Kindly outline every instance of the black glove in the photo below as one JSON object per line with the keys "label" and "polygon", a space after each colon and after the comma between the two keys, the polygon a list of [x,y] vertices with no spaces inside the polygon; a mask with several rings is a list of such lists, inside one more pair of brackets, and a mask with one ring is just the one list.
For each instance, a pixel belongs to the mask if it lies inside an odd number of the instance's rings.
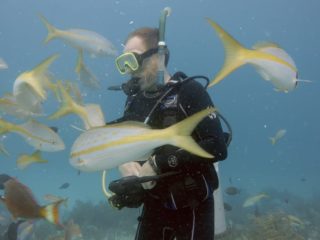
{"label": "black glove", "polygon": [[156,165],[159,169],[161,173],[164,173],[170,171],[176,171],[181,169],[184,165],[186,163],[190,160],[191,154],[188,152],[182,149],[180,149],[176,147],[168,145],[169,146],[164,146],[159,153],[155,152],[155,163]]}
{"label": "black glove", "polygon": [[130,195],[119,195],[115,194],[108,199],[108,200],[111,206],[115,207],[120,210],[121,209],[124,207],[133,208],[137,208],[141,206],[143,202],[144,196],[138,194]]}
{"label": "black glove", "polygon": [[146,192],[142,187],[140,183],[137,176],[127,176],[129,177],[124,177],[120,179],[113,181],[109,184],[109,190],[116,194],[109,198],[109,203],[113,206],[119,209],[121,209],[124,207],[132,208],[136,208],[140,206],[143,202]]}
{"label": "black glove", "polygon": [[13,178],[6,174],[0,174],[0,190],[3,190],[4,188],[4,183],[9,180]]}

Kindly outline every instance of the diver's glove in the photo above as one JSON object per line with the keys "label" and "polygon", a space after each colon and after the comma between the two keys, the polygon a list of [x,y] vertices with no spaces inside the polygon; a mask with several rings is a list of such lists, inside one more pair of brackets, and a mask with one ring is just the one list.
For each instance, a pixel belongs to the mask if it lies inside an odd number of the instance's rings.
{"label": "diver's glove", "polygon": [[119,209],[121,209],[124,207],[132,208],[136,208],[140,206],[143,202],[146,194],[140,183],[137,176],[128,176],[112,181],[109,185],[109,190],[113,192],[115,194],[108,199],[110,204],[115,207]]}
{"label": "diver's glove", "polygon": [[113,194],[108,200],[111,205],[116,208],[120,210],[121,209],[124,207],[131,208],[137,208],[141,206],[143,202],[143,199],[141,195],[123,195]]}
{"label": "diver's glove", "polygon": [[167,145],[169,146],[164,146],[161,151],[161,153],[156,151],[154,155],[153,156],[155,165],[157,166],[158,170],[159,173],[163,173],[171,171],[175,171],[179,170],[187,163],[188,163],[191,158],[191,154],[188,152],[182,149],[173,146]]}

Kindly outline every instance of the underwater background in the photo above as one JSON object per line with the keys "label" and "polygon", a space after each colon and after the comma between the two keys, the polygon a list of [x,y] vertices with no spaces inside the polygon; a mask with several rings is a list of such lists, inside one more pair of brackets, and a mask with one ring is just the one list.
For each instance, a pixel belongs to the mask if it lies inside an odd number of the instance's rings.
{"label": "underwater background", "polygon": [[[129,32],[143,26],[158,27],[160,12],[167,6],[171,7],[173,13],[167,18],[166,33],[166,42],[170,50],[169,70],[172,74],[177,71],[183,71],[189,76],[204,75],[212,79],[222,66],[224,58],[224,49],[214,30],[210,26],[204,17],[208,17],[218,23],[248,49],[258,41],[271,41],[278,44],[289,53],[296,63],[301,79],[311,80],[311,83],[299,83],[296,89],[288,93],[276,92],[270,83],[263,80],[251,66],[247,65],[235,71],[208,91],[219,111],[227,118],[233,129],[233,140],[230,146],[228,159],[220,163],[220,182],[222,190],[232,185],[240,189],[240,194],[233,196],[224,193],[222,198],[232,206],[232,210],[226,212],[226,220],[229,228],[246,229],[243,216],[252,214],[253,209],[241,208],[245,198],[266,191],[270,197],[259,204],[260,212],[295,215],[304,222],[304,226],[297,230],[304,239],[320,239],[320,189],[319,185],[320,115],[319,111],[320,95],[319,73],[320,53],[320,31],[318,27],[320,2],[316,0],[301,1],[297,0],[240,0],[162,0],[96,0],[92,1],[78,0],[47,0],[0,0],[0,57],[4,59],[10,68],[0,71],[0,95],[12,91],[14,81],[20,73],[31,69],[51,54],[59,53],[60,57],[49,67],[56,79],[78,81],[75,70],[77,51],[59,40],[54,40],[44,45],[47,31],[37,14],[43,14],[50,23],[60,29],[81,28],[97,32],[111,41],[120,53],[123,49],[122,44]],[[8,133],[0,139],[10,155],[0,155],[0,173],[6,173],[17,178],[31,188],[37,199],[44,204],[43,196],[47,193],[69,198],[68,208],[61,211],[72,212],[74,219],[81,227],[98,225],[109,229],[102,238],[84,237],[84,239],[133,239],[134,227],[122,223],[128,221],[135,225],[139,210],[126,210],[118,211],[110,208],[101,190],[101,173],[78,173],[69,163],[70,147],[80,133],[69,125],[80,125],[80,119],[72,114],[52,122],[43,117],[37,119],[41,122],[57,128],[66,145],[66,149],[59,152],[43,152],[42,156],[50,162],[43,164],[34,164],[23,170],[16,168],[16,160],[21,153],[31,154],[33,150],[19,135]],[[92,58],[85,54],[85,62],[101,83],[101,89],[93,91],[81,86],[84,102],[99,103],[108,122],[122,116],[126,97],[124,93],[108,91],[107,87],[125,82],[128,78],[119,74],[114,65],[114,57]],[[58,104],[51,94],[44,104],[44,112],[49,115],[57,110]],[[269,139],[280,129],[286,129],[286,135],[273,146]],[[108,173],[108,181],[120,177],[116,169]],[[3,116],[6,120],[16,123],[24,122],[9,116]],[[115,230],[128,233],[122,238],[114,236]],[[69,187],[62,189],[58,188],[64,183],[69,183]],[[89,219],[89,212],[98,214]]]}

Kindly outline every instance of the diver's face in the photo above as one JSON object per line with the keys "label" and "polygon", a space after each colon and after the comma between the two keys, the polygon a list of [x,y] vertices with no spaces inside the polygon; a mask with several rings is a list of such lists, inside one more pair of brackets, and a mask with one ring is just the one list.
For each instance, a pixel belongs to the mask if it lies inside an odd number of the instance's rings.
{"label": "diver's face", "polygon": [[[157,75],[157,56],[156,54],[144,60],[142,64],[137,71],[131,72],[132,77],[135,77],[140,78],[139,83],[141,91],[142,90],[146,90],[151,89],[156,85]],[[138,54],[142,54],[143,53],[147,50],[144,43],[142,39],[136,36],[131,38],[127,41],[127,42],[124,49],[124,52],[134,52]]]}

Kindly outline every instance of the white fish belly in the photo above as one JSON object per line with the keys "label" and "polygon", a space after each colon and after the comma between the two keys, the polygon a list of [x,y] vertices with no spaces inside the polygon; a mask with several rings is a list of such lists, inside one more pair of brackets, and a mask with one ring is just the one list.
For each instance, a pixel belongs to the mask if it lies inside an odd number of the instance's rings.
{"label": "white fish belly", "polygon": [[[93,129],[81,134],[72,146],[71,153],[70,164],[77,169],[84,171],[96,171],[108,169],[121,165],[121,164],[139,159],[151,153],[153,149],[166,143],[162,140],[153,139],[143,140],[143,138],[138,141],[130,141],[130,138],[146,134],[153,130],[141,128],[112,128],[103,128]],[[112,144],[117,141],[119,141],[118,143]]]}
{"label": "white fish belly", "polygon": [[105,41],[102,36],[99,35],[93,32],[83,30],[71,29],[60,36],[63,41],[69,45],[75,48],[80,48],[92,54],[97,55],[101,55],[101,49],[106,49],[106,45]]}
{"label": "white fish belly", "polygon": [[26,83],[21,82],[20,80],[16,80],[13,87],[13,96],[15,97],[17,104],[27,111],[34,113],[42,113],[42,101],[41,99],[31,87]]}
{"label": "white fish belly", "polygon": [[287,62],[293,66],[296,67],[294,60],[293,60],[289,54],[282,49],[281,48],[271,47],[268,47],[260,49],[260,51],[268,53],[273,55]]}
{"label": "white fish belly", "polygon": [[264,79],[271,82],[275,87],[276,89],[283,90],[290,90],[294,89],[295,86],[296,72],[287,66],[282,64],[276,63],[272,61],[260,59],[254,59],[249,62],[250,63],[254,66],[257,71],[261,76]]}
{"label": "white fish belly", "polygon": [[37,149],[44,151],[51,152],[60,151],[64,149],[65,147],[64,143],[60,136],[51,129],[45,125],[42,124],[35,121],[30,121],[21,125],[20,126],[30,133],[33,137],[30,137],[26,135],[18,133],[24,137],[27,143],[33,146]]}

